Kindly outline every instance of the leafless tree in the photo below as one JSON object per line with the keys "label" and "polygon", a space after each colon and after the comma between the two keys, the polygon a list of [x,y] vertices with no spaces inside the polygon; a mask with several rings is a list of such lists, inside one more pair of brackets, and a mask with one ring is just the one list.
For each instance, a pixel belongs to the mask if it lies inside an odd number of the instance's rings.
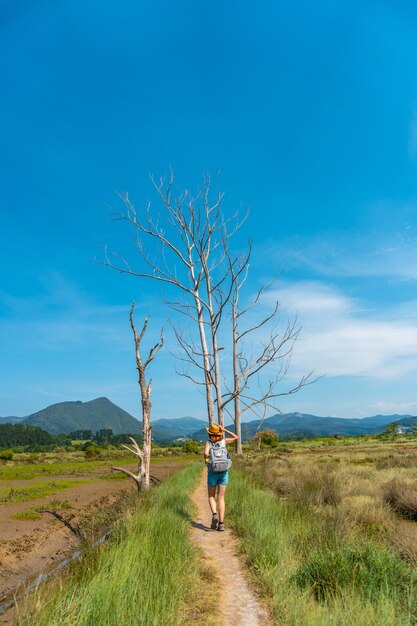
{"label": "leafless tree", "polygon": [[[222,194],[218,194],[211,200],[211,178],[205,177],[201,190],[194,197],[186,190],[174,198],[172,191],[174,180],[172,172],[169,180],[162,179],[158,182],[151,180],[165,208],[173,231],[168,235],[151,213],[151,206],[149,202],[143,216],[136,211],[127,194],[120,195],[126,207],[124,213],[117,212],[115,218],[126,221],[138,231],[136,245],[146,269],[134,270],[126,259],[115,254],[111,255],[106,251],[104,264],[120,272],[161,282],[178,290],[186,298],[167,303],[173,308],[183,313],[197,325],[199,338],[198,348],[176,328],[176,336],[185,354],[185,361],[197,367],[203,376],[209,423],[213,422],[217,412],[217,422],[224,425],[218,338],[218,332],[226,302],[218,302],[215,297],[228,275],[228,270],[224,273],[224,241],[229,239],[241,225],[246,216],[240,222],[237,212],[227,219],[222,216],[221,208]],[[141,235],[157,241],[160,245],[160,254],[158,260],[153,259],[142,244]],[[180,373],[195,381],[194,377],[184,370]]]}
{"label": "leafless tree", "polygon": [[[136,247],[142,260],[139,269],[133,268],[124,257],[106,252],[104,264],[120,272],[157,281],[175,289],[179,295],[175,300],[166,302],[170,307],[186,316],[188,330],[191,326],[198,331],[198,342],[174,325],[174,332],[183,354],[180,374],[204,387],[209,424],[216,419],[223,426],[225,410],[233,416],[239,438],[238,451],[241,452],[241,415],[249,409],[263,419],[270,408],[276,409],[274,401],[280,396],[292,394],[311,382],[311,373],[305,376],[291,389],[283,390],[278,386],[287,373],[294,344],[301,330],[295,317],[280,332],[276,327],[281,308],[277,302],[270,314],[249,326],[242,328],[244,317],[259,304],[264,288],[260,290],[251,304],[241,309],[239,293],[247,280],[251,248],[246,256],[232,256],[229,251],[229,241],[247,218],[248,212],[240,220],[238,211],[229,218],[224,217],[221,208],[222,194],[212,194],[212,185],[209,177],[204,178],[202,187],[194,197],[187,189],[177,194],[173,193],[174,179],[172,172],[169,179],[151,180],[168,217],[168,231],[161,226],[149,202],[144,212],[137,212],[127,194],[121,194],[126,211],[116,213],[116,219],[128,222],[137,231]],[[231,321],[233,381],[223,394],[222,387],[228,378],[223,376],[225,361],[220,359],[222,349],[219,338],[225,339],[225,331],[220,332]],[[156,260],[143,245],[141,237],[159,243],[159,253]],[[269,328],[266,339],[256,347],[248,350],[248,340]],[[273,371],[272,378],[264,384],[266,371]],[[191,371],[189,365],[198,370],[203,379]],[[227,408],[233,400],[233,414]]]}
{"label": "leafless tree", "polygon": [[[283,329],[279,328],[280,304],[277,300],[271,312],[243,329],[240,324],[246,315],[258,306],[265,291],[265,287],[261,287],[250,303],[240,309],[240,300],[241,290],[247,280],[251,253],[251,243],[246,256],[241,256],[239,260],[231,257],[226,243],[225,254],[228,261],[231,280],[230,310],[232,331],[233,384],[223,396],[223,410],[232,400],[234,404],[233,418],[235,425],[235,431],[239,438],[236,443],[236,452],[242,455],[241,417],[244,412],[249,410],[259,417],[262,423],[269,408],[279,411],[274,401],[279,397],[294,394],[304,386],[313,382],[311,372],[301,377],[295,386],[282,390],[277,388],[287,374],[295,342],[299,335],[301,328],[297,321],[297,317],[287,320]],[[244,343],[262,329],[268,331],[262,341],[258,339],[255,347],[247,348]],[[261,375],[272,370],[272,375],[264,386],[261,382]]]}
{"label": "leafless tree", "polygon": [[123,444],[123,447],[133,453],[138,458],[138,466],[136,474],[124,468],[113,466],[112,470],[122,472],[131,477],[135,482],[139,491],[143,491],[149,489],[151,479],[150,474],[151,438],[151,379],[147,383],[146,374],[146,370],[163,346],[164,342],[162,332],[159,341],[150,350],[147,358],[143,361],[140,350],[142,340],[146,332],[149,319],[149,317],[146,317],[140,333],[137,332],[134,321],[134,314],[135,302],[132,302],[130,313],[130,323],[134,337],[136,362],[138,373],[138,381],[140,389],[143,426],[143,443],[141,448],[134,438],[129,437],[132,445],[130,446]]}

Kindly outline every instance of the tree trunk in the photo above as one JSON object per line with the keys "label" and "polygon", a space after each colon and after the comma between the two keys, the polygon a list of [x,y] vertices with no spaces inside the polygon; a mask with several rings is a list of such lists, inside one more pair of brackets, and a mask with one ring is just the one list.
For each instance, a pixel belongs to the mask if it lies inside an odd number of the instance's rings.
{"label": "tree trunk", "polygon": [[203,316],[203,309],[197,294],[195,298],[197,312],[198,324],[201,345],[203,357],[206,398],[209,423],[211,425],[214,421],[214,405],[212,391],[212,385],[211,368],[207,345],[207,342],[205,332]]}
{"label": "tree trunk", "polygon": [[232,302],[232,320],[233,342],[233,367],[234,389],[234,414],[235,432],[238,437],[236,444],[236,452],[239,456],[243,454],[242,446],[241,425],[241,415],[240,408],[239,387],[238,361],[237,344],[237,315],[236,302]]}
{"label": "tree trunk", "polygon": [[150,384],[146,385],[144,378],[145,372],[143,371],[140,377],[140,383],[142,398],[143,433],[142,456],[140,467],[140,490],[145,491],[149,489],[150,485],[150,468],[151,446],[151,427],[150,416],[151,412],[150,389]]}
{"label": "tree trunk", "polygon": [[210,320],[210,325],[212,345],[213,355],[214,377],[214,385],[216,393],[217,413],[217,422],[224,428],[224,415],[222,399],[220,366],[219,359],[219,353],[217,341],[217,334],[216,317],[213,305],[213,295],[211,275],[207,265],[207,258],[202,255],[201,260],[206,282],[207,303]]}

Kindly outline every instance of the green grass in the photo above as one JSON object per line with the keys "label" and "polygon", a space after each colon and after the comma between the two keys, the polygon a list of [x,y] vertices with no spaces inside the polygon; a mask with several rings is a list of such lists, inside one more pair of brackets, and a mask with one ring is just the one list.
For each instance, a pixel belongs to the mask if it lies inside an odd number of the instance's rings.
{"label": "green grass", "polygon": [[349,545],[317,550],[309,554],[306,559],[298,568],[293,578],[294,582],[302,589],[311,589],[315,598],[321,603],[340,594],[347,589],[355,590],[357,594],[362,595],[377,604],[382,594],[386,593],[398,602],[399,607],[406,608],[410,601],[410,592],[413,582],[417,582],[417,577],[401,560],[398,556],[392,554],[383,546],[378,546],[367,543],[363,546]]}
{"label": "green grass", "polygon": [[[49,626],[53,624],[85,626],[130,626],[137,623],[143,626],[173,626],[199,623],[198,607],[204,597],[204,576],[197,550],[191,545],[189,533],[192,506],[189,495],[201,474],[201,463],[192,463],[144,496],[139,496],[136,511],[124,518],[111,542],[87,557],[72,570],[63,583],[59,592],[54,589],[40,591],[41,596],[36,599],[37,604],[45,608],[25,619],[23,623],[39,626]],[[192,605],[196,606],[191,614],[188,608]],[[204,619],[203,624],[211,623]]]}
{"label": "green grass", "polygon": [[92,481],[61,480],[59,481],[51,481],[39,483],[23,488],[18,488],[0,489],[0,503],[11,503],[22,502],[49,496],[80,484],[84,484]]}
{"label": "green grass", "polygon": [[417,580],[416,572],[383,545],[370,542],[367,538],[352,544],[350,536],[345,539],[337,507],[327,507],[327,514],[322,507],[319,513],[309,506],[280,499],[247,475],[244,470],[233,468],[227,496],[227,519],[240,538],[241,549],[258,581],[265,596],[269,601],[276,624],[297,626],[406,626],[417,623],[417,604],[413,589]]}
{"label": "green grass", "polygon": [[29,510],[25,511],[19,512],[12,516],[12,519],[19,520],[23,521],[40,519],[41,515],[35,511],[33,510]]}
{"label": "green grass", "polygon": [[[112,464],[107,460],[96,460],[86,461],[79,461],[44,463],[26,464],[0,467],[0,480],[10,480],[31,479],[41,476],[55,476],[66,475],[83,476],[91,474],[91,468],[108,467]],[[123,464],[135,464],[131,456],[122,459],[118,459],[118,463]]]}
{"label": "green grass", "polygon": [[[85,460],[62,462],[43,462],[0,466],[0,481],[26,479],[32,479],[39,476],[87,476],[91,475],[91,469],[101,468],[109,468],[116,460],[118,465],[135,465],[135,460],[133,455],[127,455],[113,459],[110,457],[91,460]],[[189,457],[183,456],[173,456],[171,457],[152,457],[151,461],[151,465],[173,462],[184,462],[189,461]]]}
{"label": "green grass", "polygon": [[[41,515],[37,512],[38,506],[34,506],[27,510],[19,512],[10,517],[14,519],[23,521],[40,519]],[[55,499],[47,502],[47,509],[58,511],[66,510],[70,510],[72,507],[68,500],[63,500]]]}

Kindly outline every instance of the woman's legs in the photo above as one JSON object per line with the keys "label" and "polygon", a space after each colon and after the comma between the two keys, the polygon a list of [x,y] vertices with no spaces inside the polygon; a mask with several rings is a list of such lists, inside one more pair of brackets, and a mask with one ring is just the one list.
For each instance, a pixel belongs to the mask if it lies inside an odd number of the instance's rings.
{"label": "woman's legs", "polygon": [[209,504],[212,514],[216,513],[217,512],[215,495],[216,495],[216,486],[212,487],[208,485],[208,496]]}
{"label": "woman's legs", "polygon": [[224,500],[226,489],[226,485],[218,485],[217,488],[218,489],[217,494],[217,504],[218,508],[219,522],[222,523],[224,522],[225,508],[225,498]]}

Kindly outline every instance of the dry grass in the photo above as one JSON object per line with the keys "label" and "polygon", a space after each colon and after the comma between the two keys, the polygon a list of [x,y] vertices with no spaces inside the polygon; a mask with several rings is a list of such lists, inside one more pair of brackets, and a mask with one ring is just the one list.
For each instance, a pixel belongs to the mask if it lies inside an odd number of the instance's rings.
{"label": "dry grass", "polygon": [[417,521],[417,491],[414,485],[394,477],[394,479],[382,486],[383,500],[398,514],[406,519]]}
{"label": "dry grass", "polygon": [[383,458],[378,461],[376,465],[377,469],[380,470],[392,468],[417,468],[417,456],[414,454],[410,454],[402,455],[398,454],[390,454]]}
{"label": "dry grass", "polygon": [[417,598],[415,593],[417,578],[417,524],[412,520],[417,519],[417,441],[412,439],[399,442],[357,439],[348,441],[286,442],[285,449],[278,448],[235,463],[228,494],[228,508],[231,524],[242,539],[241,548],[271,603],[276,623],[309,626],[411,626],[417,623]]}
{"label": "dry grass", "polygon": [[343,488],[339,473],[334,470],[330,470],[320,467],[311,466],[294,468],[294,471],[278,478],[275,480],[274,489],[277,494],[284,496],[296,503],[303,505],[308,503],[314,506],[329,505],[338,505],[342,500],[343,492]]}
{"label": "dry grass", "polygon": [[[415,440],[398,443],[369,440],[364,442],[360,441],[326,445],[322,442],[285,444],[285,450],[276,449],[268,454],[255,455],[244,462],[243,467],[259,484],[267,487],[282,500],[300,509],[311,508],[314,519],[310,532],[297,540],[303,543],[315,536],[325,537],[324,544],[334,541],[360,541],[370,540],[385,544],[409,563],[415,563],[417,552],[417,532],[412,525],[417,519],[417,448]],[[411,520],[405,527],[403,519]]]}
{"label": "dry grass", "polygon": [[406,521],[399,520],[396,524],[391,527],[391,531],[390,540],[392,545],[395,549],[406,562],[415,567],[417,566],[417,526],[415,523]]}

